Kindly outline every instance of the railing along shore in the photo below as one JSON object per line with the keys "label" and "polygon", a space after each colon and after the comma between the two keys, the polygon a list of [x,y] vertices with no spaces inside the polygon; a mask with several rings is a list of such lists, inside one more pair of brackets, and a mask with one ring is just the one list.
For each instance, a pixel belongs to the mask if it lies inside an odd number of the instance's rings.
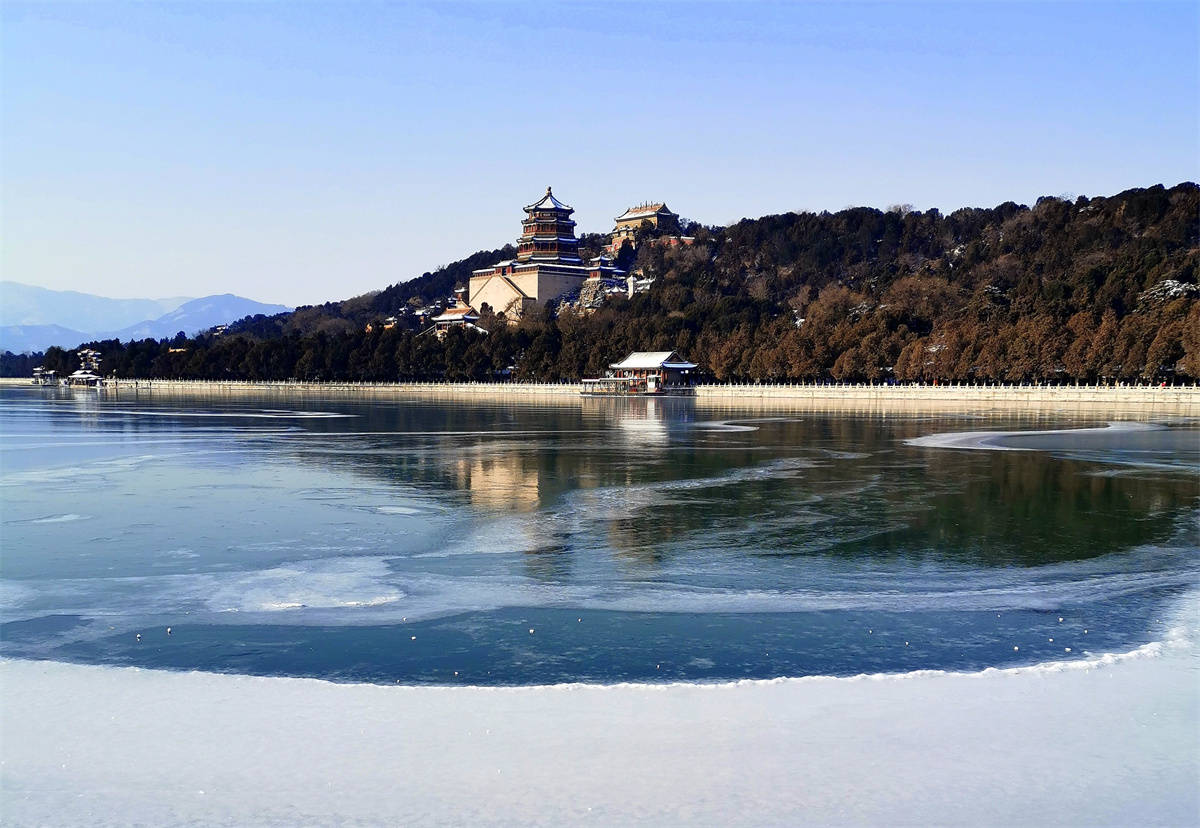
{"label": "railing along shore", "polygon": [[[912,383],[908,384],[799,382],[795,383],[721,383],[696,385],[695,397],[715,399],[875,400],[900,401],[910,400],[995,402],[1020,401],[1111,403],[1172,403],[1200,409],[1200,385],[1178,385],[1118,383],[1104,385],[972,383]],[[578,395],[583,388],[580,382],[394,382],[205,380],[152,379],[108,381],[107,388],[158,391],[185,390],[328,393],[333,392],[356,392],[472,395]],[[1,378],[0,385],[30,385],[29,378]]]}

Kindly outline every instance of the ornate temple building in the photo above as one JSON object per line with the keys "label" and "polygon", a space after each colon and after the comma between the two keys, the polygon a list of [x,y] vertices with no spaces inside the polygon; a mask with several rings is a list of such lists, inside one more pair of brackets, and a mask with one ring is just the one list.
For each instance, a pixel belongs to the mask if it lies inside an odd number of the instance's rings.
{"label": "ornate temple building", "polygon": [[493,312],[515,320],[534,307],[579,290],[587,278],[615,278],[622,274],[603,256],[585,265],[579,256],[579,243],[575,235],[575,223],[571,218],[573,208],[556,199],[548,186],[545,195],[538,201],[523,208],[525,213],[516,259],[499,262],[491,267],[473,271],[469,284],[469,305],[478,311],[485,311],[485,305]]}
{"label": "ornate temple building", "polygon": [[645,203],[629,208],[621,215],[615,218],[615,227],[611,237],[611,248],[617,251],[626,239],[633,241],[638,230],[646,223],[664,235],[677,235],[681,232],[678,215],[669,210],[665,203],[658,202],[654,203]]}
{"label": "ornate temple building", "polygon": [[636,247],[636,239],[638,231],[647,225],[654,231],[647,241],[652,244],[670,247],[687,246],[694,243],[694,237],[681,235],[682,230],[679,216],[672,212],[663,202],[648,202],[628,208],[622,215],[615,218],[615,226],[606,249],[609,254],[618,256],[623,245],[627,242]]}

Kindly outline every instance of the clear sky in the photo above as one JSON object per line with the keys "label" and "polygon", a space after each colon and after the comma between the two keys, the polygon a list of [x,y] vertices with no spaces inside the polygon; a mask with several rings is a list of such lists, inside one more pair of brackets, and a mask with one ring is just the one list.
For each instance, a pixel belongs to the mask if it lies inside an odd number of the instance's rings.
{"label": "clear sky", "polygon": [[3,279],[130,298],[235,292],[258,300],[296,304],[343,298],[401,281],[477,250],[501,245],[518,235],[521,209],[551,185],[575,209],[580,231],[604,232],[629,204],[662,199],[683,216],[714,224],[772,213],[902,203],[945,210],[1064,194],[1109,195],[1128,188],[1200,179],[1200,3],[705,3],[418,4],[355,2],[161,3],[0,3]]}

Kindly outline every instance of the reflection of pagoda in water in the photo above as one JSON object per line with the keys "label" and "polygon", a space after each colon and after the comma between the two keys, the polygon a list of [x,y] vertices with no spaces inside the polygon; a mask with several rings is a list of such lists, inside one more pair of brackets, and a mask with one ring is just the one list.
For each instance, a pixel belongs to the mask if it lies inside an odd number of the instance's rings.
{"label": "reflection of pagoda in water", "polygon": [[538,508],[541,499],[540,474],[535,458],[530,458],[516,452],[505,452],[497,454],[481,454],[471,457],[459,457],[452,466],[458,488],[467,492],[472,505],[492,510],[517,511],[532,511]]}
{"label": "reflection of pagoda in water", "polygon": [[[551,503],[568,487],[563,481],[570,479],[578,489],[612,485],[615,481],[605,478],[601,469],[592,467],[587,454],[550,455],[533,445],[511,446],[492,446],[483,443],[459,450],[445,468],[457,489],[466,493],[472,506],[495,511],[532,512]],[[611,439],[641,453],[662,451],[670,442],[668,417],[691,410],[674,404],[682,401],[654,399],[614,399],[588,398],[581,401],[584,416],[600,418],[605,425],[606,442]]]}
{"label": "reflection of pagoda in water", "polygon": [[571,219],[574,209],[558,200],[547,186],[546,194],[539,200],[523,208],[525,212],[516,260],[500,261],[491,267],[474,271],[469,282],[469,305],[477,311],[489,310],[514,320],[537,306],[579,290],[586,278],[614,278],[623,275],[606,257],[599,257],[586,266],[579,255],[579,243],[575,235],[575,222]]}

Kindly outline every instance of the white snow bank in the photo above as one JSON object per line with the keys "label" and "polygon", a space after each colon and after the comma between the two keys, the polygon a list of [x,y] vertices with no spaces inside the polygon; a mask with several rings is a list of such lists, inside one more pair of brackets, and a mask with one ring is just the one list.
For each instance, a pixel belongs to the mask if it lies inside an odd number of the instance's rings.
{"label": "white snow bank", "polygon": [[712,824],[1185,825],[1200,819],[1196,650],[1189,644],[1143,647],[1126,657],[971,674],[918,673],[900,677],[820,678],[710,685],[643,685],[488,688],[392,687],[18,661],[0,663],[3,700],[0,751],[0,816],[6,825],[193,824]]}

